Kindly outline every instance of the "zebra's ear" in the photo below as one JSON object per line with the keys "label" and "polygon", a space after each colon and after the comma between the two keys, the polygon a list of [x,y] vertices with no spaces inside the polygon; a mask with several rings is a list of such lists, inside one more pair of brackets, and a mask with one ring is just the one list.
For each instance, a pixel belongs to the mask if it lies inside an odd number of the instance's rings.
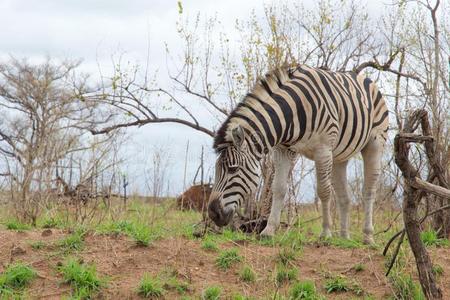
{"label": "zebra's ear", "polygon": [[238,126],[232,129],[232,138],[234,146],[238,149],[241,149],[242,146],[244,141],[245,133],[242,127],[240,126]]}

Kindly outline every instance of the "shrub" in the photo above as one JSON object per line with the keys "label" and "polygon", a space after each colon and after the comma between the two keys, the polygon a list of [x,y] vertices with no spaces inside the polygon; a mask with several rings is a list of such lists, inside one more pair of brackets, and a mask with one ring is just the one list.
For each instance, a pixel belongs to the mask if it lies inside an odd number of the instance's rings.
{"label": "shrub", "polygon": [[242,257],[238,254],[238,250],[234,248],[233,249],[225,250],[220,253],[218,258],[216,260],[216,264],[220,269],[225,270],[229,269],[230,268],[232,264],[242,261]]}

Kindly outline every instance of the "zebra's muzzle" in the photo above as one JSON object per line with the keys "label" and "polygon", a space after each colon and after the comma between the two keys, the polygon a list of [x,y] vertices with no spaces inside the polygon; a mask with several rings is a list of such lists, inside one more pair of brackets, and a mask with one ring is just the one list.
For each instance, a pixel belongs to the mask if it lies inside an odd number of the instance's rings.
{"label": "zebra's muzzle", "polygon": [[216,198],[211,200],[208,206],[208,214],[212,221],[213,220],[216,225],[221,227],[226,225],[229,224],[232,218],[233,214],[233,210],[231,209],[225,211],[222,206],[220,201],[219,198]]}

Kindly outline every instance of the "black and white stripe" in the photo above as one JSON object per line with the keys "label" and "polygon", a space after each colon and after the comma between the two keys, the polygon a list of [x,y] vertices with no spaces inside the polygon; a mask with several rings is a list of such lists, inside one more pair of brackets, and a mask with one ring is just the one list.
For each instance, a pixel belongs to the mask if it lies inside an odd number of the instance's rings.
{"label": "black and white stripe", "polygon": [[[238,105],[218,131],[214,141],[214,148],[219,155],[216,166],[216,180],[211,201],[219,196],[221,203],[218,207],[233,205],[240,206],[245,196],[253,192],[259,177],[258,162],[263,154],[273,149],[278,149],[296,152],[316,161],[318,182],[322,182],[322,198],[326,198],[331,188],[330,178],[333,164],[345,162],[375,141],[382,146],[386,140],[388,124],[388,112],[384,99],[374,83],[369,79],[351,72],[334,72],[302,66],[293,69],[274,71],[258,82],[252,90]],[[236,194],[240,197],[228,197]]]}

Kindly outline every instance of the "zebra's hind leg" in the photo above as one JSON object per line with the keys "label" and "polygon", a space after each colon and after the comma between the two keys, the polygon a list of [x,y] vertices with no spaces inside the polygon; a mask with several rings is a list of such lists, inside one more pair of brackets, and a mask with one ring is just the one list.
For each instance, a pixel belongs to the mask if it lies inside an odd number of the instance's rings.
{"label": "zebra's hind leg", "polygon": [[369,244],[374,244],[373,233],[373,208],[376,192],[376,187],[381,171],[381,158],[384,144],[378,136],[370,141],[361,152],[363,157],[364,165],[364,175],[363,198],[363,205],[365,217],[363,230],[364,236],[364,243]]}
{"label": "zebra's hind leg", "polygon": [[337,199],[337,205],[339,210],[340,224],[340,236],[347,239],[349,238],[349,221],[350,199],[348,191],[347,176],[346,168],[347,170],[347,161],[339,163],[334,163],[332,172],[333,186],[336,193]]}
{"label": "zebra's hind leg", "polygon": [[273,196],[272,205],[270,213],[267,224],[265,228],[261,233],[261,236],[265,236],[270,237],[274,235],[280,223],[280,218],[286,192],[287,188],[287,184],[291,161],[289,156],[290,152],[288,150],[276,148],[273,153],[274,173],[274,177],[272,185],[273,192]]}
{"label": "zebra's hind leg", "polygon": [[332,224],[330,212],[330,203],[332,188],[331,180],[332,164],[332,151],[327,147],[323,147],[315,152],[314,158],[316,169],[317,189],[317,193],[322,203],[322,229],[321,238],[326,238],[331,237],[331,226]]}

